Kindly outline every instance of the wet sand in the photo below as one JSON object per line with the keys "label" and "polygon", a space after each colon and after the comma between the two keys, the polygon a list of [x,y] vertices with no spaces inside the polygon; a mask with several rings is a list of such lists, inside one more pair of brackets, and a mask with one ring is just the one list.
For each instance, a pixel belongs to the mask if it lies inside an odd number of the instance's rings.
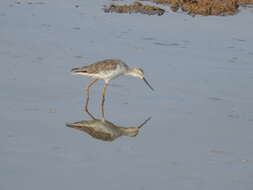
{"label": "wet sand", "polygon": [[[252,190],[253,152],[251,146],[253,142],[252,134],[253,130],[253,55],[252,16],[252,9],[241,9],[240,14],[226,17],[207,17],[199,16],[191,17],[183,13],[174,13],[165,7],[167,12],[161,17],[136,14],[106,14],[100,9],[109,1],[58,1],[24,1],[20,2],[3,0],[0,4],[0,55],[1,59],[0,102],[0,190],[18,189],[22,190],[69,189],[146,189],[167,189],[194,190],[198,189],[235,190],[241,189]],[[128,77],[122,77],[112,82],[108,89],[105,111],[107,120],[118,126],[136,126],[150,116],[153,118],[144,126],[136,137],[121,137],[111,142],[107,142],[95,139],[81,131],[66,127],[66,123],[90,119],[82,110],[84,99],[84,87],[90,80],[84,77],[70,76],[71,68],[89,64],[107,58],[120,58],[130,65],[143,68],[147,79],[155,89],[154,93],[140,80]],[[99,107],[103,83],[99,82],[92,90],[90,110],[100,120]]]}

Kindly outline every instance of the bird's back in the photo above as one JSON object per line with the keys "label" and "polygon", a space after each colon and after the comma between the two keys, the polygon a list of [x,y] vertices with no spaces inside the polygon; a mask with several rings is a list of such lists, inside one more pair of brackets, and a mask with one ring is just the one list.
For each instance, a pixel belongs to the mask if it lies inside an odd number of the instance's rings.
{"label": "bird's back", "polygon": [[110,80],[115,78],[123,74],[128,70],[128,66],[122,61],[118,59],[104,59],[106,60],[99,61],[95,63],[80,68],[76,68],[72,69],[72,74],[77,74],[89,76],[94,78],[101,79],[105,80],[107,82]]}
{"label": "bird's back", "polygon": [[94,74],[98,73],[105,71],[109,71],[116,70],[118,66],[121,67],[126,67],[124,68],[128,69],[128,66],[122,61],[118,59],[104,59],[106,60],[99,61],[95,63],[91,64],[87,66],[82,67],[82,70],[85,71],[90,74]]}

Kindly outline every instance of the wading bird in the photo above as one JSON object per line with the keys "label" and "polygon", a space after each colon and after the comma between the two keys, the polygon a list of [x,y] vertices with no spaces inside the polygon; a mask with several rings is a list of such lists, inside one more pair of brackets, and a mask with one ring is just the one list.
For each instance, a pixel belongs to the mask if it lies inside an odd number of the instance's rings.
{"label": "wading bird", "polygon": [[107,88],[110,80],[118,77],[122,75],[127,75],[139,78],[144,80],[145,83],[149,86],[151,90],[154,90],[144,77],[144,73],[142,69],[138,68],[129,68],[127,64],[122,61],[118,59],[104,59],[106,60],[99,61],[90,65],[79,68],[73,68],[71,71],[72,74],[77,75],[83,75],[94,78],[94,80],[89,83],[86,87],[87,99],[86,97],[85,111],[88,112],[89,92],[89,88],[98,80],[104,80],[105,83],[102,94],[102,100],[100,108],[101,108],[102,115],[104,118],[104,106],[106,91]]}

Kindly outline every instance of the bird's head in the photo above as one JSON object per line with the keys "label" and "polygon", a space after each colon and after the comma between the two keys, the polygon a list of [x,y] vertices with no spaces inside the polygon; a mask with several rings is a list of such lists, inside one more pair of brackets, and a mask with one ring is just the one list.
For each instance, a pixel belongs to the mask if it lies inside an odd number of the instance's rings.
{"label": "bird's head", "polygon": [[148,85],[151,90],[154,90],[152,87],[145,78],[144,75],[144,71],[140,68],[133,68],[129,70],[127,74],[127,75],[131,75],[131,76],[139,78],[144,80],[144,82]]}
{"label": "bird's head", "polygon": [[144,77],[144,71],[140,68],[132,68],[131,71],[131,75],[138,78],[143,79]]}

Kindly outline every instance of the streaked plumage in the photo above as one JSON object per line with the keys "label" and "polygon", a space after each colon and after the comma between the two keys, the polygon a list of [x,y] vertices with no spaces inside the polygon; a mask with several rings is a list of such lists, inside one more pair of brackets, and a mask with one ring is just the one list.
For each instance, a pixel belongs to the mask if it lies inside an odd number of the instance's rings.
{"label": "streaked plumage", "polygon": [[107,84],[109,81],[109,80],[113,79],[123,74],[128,71],[129,67],[122,61],[117,59],[107,59],[105,60],[99,61],[93,64],[79,68],[75,68],[70,71],[74,74],[85,75],[90,77],[95,78],[102,80],[104,80]]}
{"label": "streaked plumage", "polygon": [[77,72],[75,71],[86,72],[92,74],[99,73],[101,71],[106,71],[115,70],[118,64],[125,66],[126,69],[128,69],[128,67],[123,61],[116,59],[107,59],[105,60],[99,61],[95,63],[79,68],[75,68],[71,70]]}

